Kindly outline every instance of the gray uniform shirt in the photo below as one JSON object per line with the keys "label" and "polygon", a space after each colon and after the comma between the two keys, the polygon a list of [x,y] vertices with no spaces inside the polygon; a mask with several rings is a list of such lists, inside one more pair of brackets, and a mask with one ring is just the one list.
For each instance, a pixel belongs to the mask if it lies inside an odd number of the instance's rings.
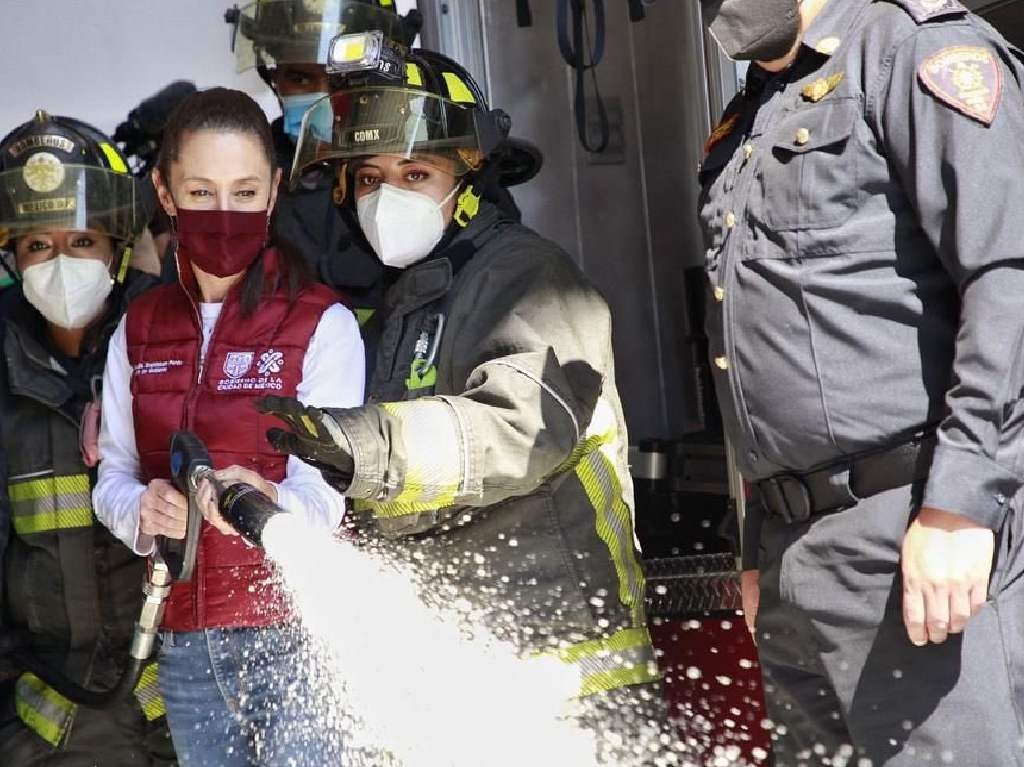
{"label": "gray uniform shirt", "polygon": [[785,471],[804,471],[903,439],[936,425],[938,440],[923,502],[998,529],[1008,500],[1022,484],[1024,261],[1024,110],[1021,95],[1023,69],[1014,48],[954,0],[831,0],[807,31],[796,64],[776,76],[752,66],[746,89],[732,104],[710,140],[701,175],[709,302],[707,325],[718,396],[743,475],[754,481]]}

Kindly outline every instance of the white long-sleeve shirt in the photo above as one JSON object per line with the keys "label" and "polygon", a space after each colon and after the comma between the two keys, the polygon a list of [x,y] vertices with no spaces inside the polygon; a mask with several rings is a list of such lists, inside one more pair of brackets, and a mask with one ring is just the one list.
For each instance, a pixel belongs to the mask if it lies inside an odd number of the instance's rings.
{"label": "white long-sleeve shirt", "polygon": [[[140,555],[149,555],[155,546],[152,537],[139,532],[140,500],[146,486],[141,482],[140,462],[136,444],[131,387],[132,370],[127,353],[125,322],[123,317],[110,342],[103,384],[102,421],[99,443],[102,459],[93,498],[96,515],[118,538]],[[304,357],[301,382],[297,386],[296,397],[304,404],[317,407],[355,407],[363,404],[365,373],[364,350],[357,323],[351,311],[336,303],[323,314]],[[333,529],[341,523],[345,510],[344,499],[323,480],[320,472],[291,455],[287,462],[285,479],[276,485],[279,503],[286,511],[303,516],[315,525]],[[203,328],[201,357],[204,361],[222,304],[200,304]]]}

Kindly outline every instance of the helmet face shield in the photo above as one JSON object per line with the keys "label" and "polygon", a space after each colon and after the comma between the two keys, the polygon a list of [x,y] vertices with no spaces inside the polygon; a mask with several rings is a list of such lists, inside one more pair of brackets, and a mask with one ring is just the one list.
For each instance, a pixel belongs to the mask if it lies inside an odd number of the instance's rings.
{"label": "helmet face shield", "polygon": [[238,71],[245,71],[261,64],[271,67],[281,64],[327,64],[332,41],[339,35],[379,30],[389,39],[403,29],[403,19],[391,10],[385,10],[373,4],[351,0],[257,0],[240,9],[235,47]]}
{"label": "helmet face shield", "polygon": [[0,230],[6,229],[13,236],[40,229],[91,230],[131,243],[146,220],[144,214],[137,210],[135,180],[132,176],[93,166],[62,164],[52,155],[40,153],[31,158],[25,166],[0,173]]}
{"label": "helmet face shield", "polygon": [[420,90],[394,87],[369,87],[336,93],[319,101],[306,113],[297,147],[291,180],[294,184],[306,169],[314,164],[378,155],[390,155],[430,163],[431,155],[439,155],[454,161],[454,173],[459,177],[477,168],[483,157],[477,123],[479,110]]}

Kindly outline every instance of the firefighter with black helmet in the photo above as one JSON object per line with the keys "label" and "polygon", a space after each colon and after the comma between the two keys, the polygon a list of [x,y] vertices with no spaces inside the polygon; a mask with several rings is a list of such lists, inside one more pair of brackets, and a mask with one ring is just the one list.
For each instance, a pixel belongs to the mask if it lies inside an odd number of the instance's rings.
{"label": "firefighter with black helmet", "polygon": [[[400,56],[356,39],[339,40],[331,60],[341,87],[310,109],[298,144],[295,178],[309,167],[326,166],[337,175],[344,212],[397,277],[387,296],[381,342],[366,406],[350,409],[306,409],[293,399],[267,397],[260,409],[285,420],[294,430],[268,433],[274,446],[310,462],[356,503],[355,527],[371,540],[406,557],[434,599],[461,600],[488,616],[489,627],[527,656],[552,652],[576,673],[583,721],[599,724],[604,757],[610,764],[647,764],[640,755],[643,734],[657,731],[663,717],[654,653],[645,622],[644,579],[634,541],[626,430],[615,382],[609,307],[564,250],[506,216],[478,193],[477,185],[510,130],[509,116],[491,108],[466,69],[440,54],[418,49]],[[459,557],[474,557],[479,566],[460,567]]]}
{"label": "firefighter with black helmet", "polygon": [[0,372],[0,554],[3,563],[0,637],[5,648],[17,650],[0,660],[0,763],[7,765],[90,764],[117,765],[167,765],[175,761],[156,684],[156,666],[149,667],[130,698],[102,712],[77,706],[18,665],[18,657],[26,653],[80,685],[102,690],[114,686],[126,662],[146,565],[96,521],[89,498],[98,460],[98,399],[108,340],[128,301],[155,281],[129,268],[132,242],[147,217],[139,211],[140,199],[124,158],[107,137],[86,123],[41,112],[0,141],[0,224],[20,282],[0,298],[2,353]]}

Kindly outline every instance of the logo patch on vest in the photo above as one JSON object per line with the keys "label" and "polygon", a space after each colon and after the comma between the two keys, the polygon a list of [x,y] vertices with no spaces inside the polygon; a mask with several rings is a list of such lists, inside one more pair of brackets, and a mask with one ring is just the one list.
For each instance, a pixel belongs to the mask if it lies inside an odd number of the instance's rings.
{"label": "logo patch on vest", "polygon": [[244,391],[283,391],[284,381],[281,375],[285,365],[285,353],[270,348],[261,353],[251,352],[230,352],[226,354],[222,368],[225,377],[218,380],[214,386],[218,392]]}
{"label": "logo patch on vest", "polygon": [[245,375],[251,369],[254,357],[254,352],[230,352],[226,356],[223,366],[223,371],[225,375],[232,379],[238,379]]}
{"label": "logo patch on vest", "polygon": [[284,354],[281,352],[270,349],[261,354],[259,359],[258,368],[260,375],[266,375],[272,373],[280,373],[284,366]]}

